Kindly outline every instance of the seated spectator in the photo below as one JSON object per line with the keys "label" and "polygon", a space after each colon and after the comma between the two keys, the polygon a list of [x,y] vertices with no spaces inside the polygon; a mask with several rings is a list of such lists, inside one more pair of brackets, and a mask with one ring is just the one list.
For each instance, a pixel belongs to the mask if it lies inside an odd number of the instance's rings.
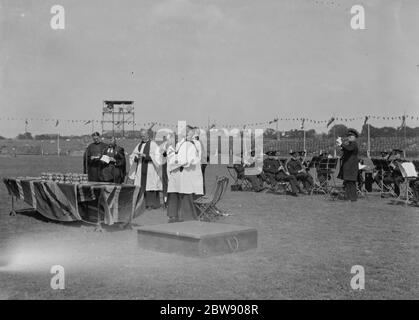
{"label": "seated spectator", "polygon": [[293,176],[289,174],[278,158],[278,153],[275,153],[275,155],[270,154],[266,160],[265,158],[264,165],[263,175],[270,184],[275,186],[277,182],[285,181],[290,183],[291,189],[292,191],[290,195],[297,196],[298,190],[297,183],[298,185],[297,179]]}
{"label": "seated spectator", "polygon": [[[305,192],[309,192],[311,189],[313,185],[313,179],[310,174],[308,174],[301,163],[297,157],[297,152],[291,150],[290,152],[291,158],[287,161],[286,166],[289,174],[293,176],[299,181],[303,183],[305,190]],[[300,192],[302,192],[301,189]]]}
{"label": "seated spectator", "polygon": [[263,182],[260,176],[262,172],[262,169],[256,166],[256,160],[255,153],[256,152],[252,151],[250,157],[246,158],[243,159],[243,165],[245,169],[245,178],[251,183],[253,191],[259,192],[264,190],[263,183]]}

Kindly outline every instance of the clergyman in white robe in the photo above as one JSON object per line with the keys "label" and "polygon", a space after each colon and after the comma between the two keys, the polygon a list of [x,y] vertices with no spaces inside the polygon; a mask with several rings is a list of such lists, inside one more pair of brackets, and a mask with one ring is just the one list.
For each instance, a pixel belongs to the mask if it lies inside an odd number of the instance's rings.
{"label": "clergyman in white robe", "polygon": [[162,191],[161,167],[162,163],[162,157],[158,146],[153,140],[147,140],[139,143],[134,149],[129,158],[130,166],[129,178],[134,180],[134,185],[140,186],[144,189],[145,195],[146,207],[151,208],[156,208],[160,207],[160,197],[159,192]]}
{"label": "clergyman in white robe", "polygon": [[176,145],[175,152],[170,153],[167,158],[168,178],[168,204],[167,213],[169,218],[169,222],[192,220],[196,220],[198,218],[196,209],[193,201],[195,195],[203,195],[202,174],[201,174],[201,181],[197,181],[198,177],[198,172],[201,173],[200,160],[196,146],[190,141],[183,139]]}

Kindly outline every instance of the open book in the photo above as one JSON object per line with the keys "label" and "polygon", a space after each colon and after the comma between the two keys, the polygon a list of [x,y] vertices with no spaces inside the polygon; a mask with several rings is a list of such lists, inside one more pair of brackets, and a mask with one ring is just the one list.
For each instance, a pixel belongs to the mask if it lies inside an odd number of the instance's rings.
{"label": "open book", "polygon": [[359,170],[362,170],[368,167],[366,166],[368,165],[364,165],[359,163]]}
{"label": "open book", "polygon": [[111,159],[110,157],[106,155],[102,155],[102,157],[100,159],[101,161],[107,164],[109,164],[111,160]]}

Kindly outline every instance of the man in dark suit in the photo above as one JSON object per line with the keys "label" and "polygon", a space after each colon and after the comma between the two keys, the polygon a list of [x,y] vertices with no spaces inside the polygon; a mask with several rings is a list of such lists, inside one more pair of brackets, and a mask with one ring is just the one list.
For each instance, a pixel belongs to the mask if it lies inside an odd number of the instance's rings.
{"label": "man in dark suit", "polygon": [[267,152],[267,157],[264,161],[263,166],[263,175],[265,179],[269,184],[274,185],[278,182],[285,181],[290,183],[291,191],[290,195],[297,197],[298,189],[297,185],[298,183],[296,178],[288,173],[286,169],[279,158],[279,152]]}
{"label": "man in dark suit", "polygon": [[123,183],[126,175],[126,163],[125,152],[123,148],[117,145],[115,137],[113,137],[110,144],[105,148],[102,154],[107,157],[101,158],[106,161],[102,161],[101,180],[104,182],[110,182],[119,184]]}
{"label": "man in dark suit", "polygon": [[303,166],[301,161],[297,158],[297,152],[296,152],[292,150],[290,152],[291,158],[287,161],[286,166],[289,174],[293,176],[297,179],[297,181],[301,182],[304,184],[305,192],[306,193],[310,192],[314,182],[313,183],[313,178],[308,174]]}
{"label": "man in dark suit", "polygon": [[390,174],[384,177],[384,183],[388,185],[393,183],[395,195],[399,196],[400,194],[400,185],[403,183],[404,179],[401,172],[399,165],[399,164],[404,162],[405,160],[402,158],[403,150],[397,149],[393,149],[388,158],[388,161],[393,154],[394,158],[390,161],[389,166],[391,170]]}
{"label": "man in dark suit", "polygon": [[343,182],[345,193],[345,200],[349,200],[353,202],[357,200],[357,192],[356,183],[358,179],[359,164],[358,153],[358,146],[356,141],[358,134],[355,129],[348,129],[347,138],[343,141],[338,141],[338,146],[339,144],[343,153],[340,159],[341,161],[340,172],[339,170],[338,178],[343,180]]}
{"label": "man in dark suit", "polygon": [[83,159],[83,170],[84,174],[88,174],[88,180],[97,182],[101,181],[101,176],[102,162],[100,161],[103,151],[107,145],[101,141],[99,132],[94,132],[92,135],[93,142],[87,148],[84,154]]}

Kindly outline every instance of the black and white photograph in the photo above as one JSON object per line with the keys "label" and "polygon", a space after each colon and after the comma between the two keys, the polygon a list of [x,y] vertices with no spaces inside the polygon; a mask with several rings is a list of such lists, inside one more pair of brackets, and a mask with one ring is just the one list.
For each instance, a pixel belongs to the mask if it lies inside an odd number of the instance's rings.
{"label": "black and white photograph", "polygon": [[419,0],[0,0],[0,300],[130,300],[154,302],[153,317],[181,317],[242,316],[266,319],[262,303],[277,300],[418,300],[419,290]]}

